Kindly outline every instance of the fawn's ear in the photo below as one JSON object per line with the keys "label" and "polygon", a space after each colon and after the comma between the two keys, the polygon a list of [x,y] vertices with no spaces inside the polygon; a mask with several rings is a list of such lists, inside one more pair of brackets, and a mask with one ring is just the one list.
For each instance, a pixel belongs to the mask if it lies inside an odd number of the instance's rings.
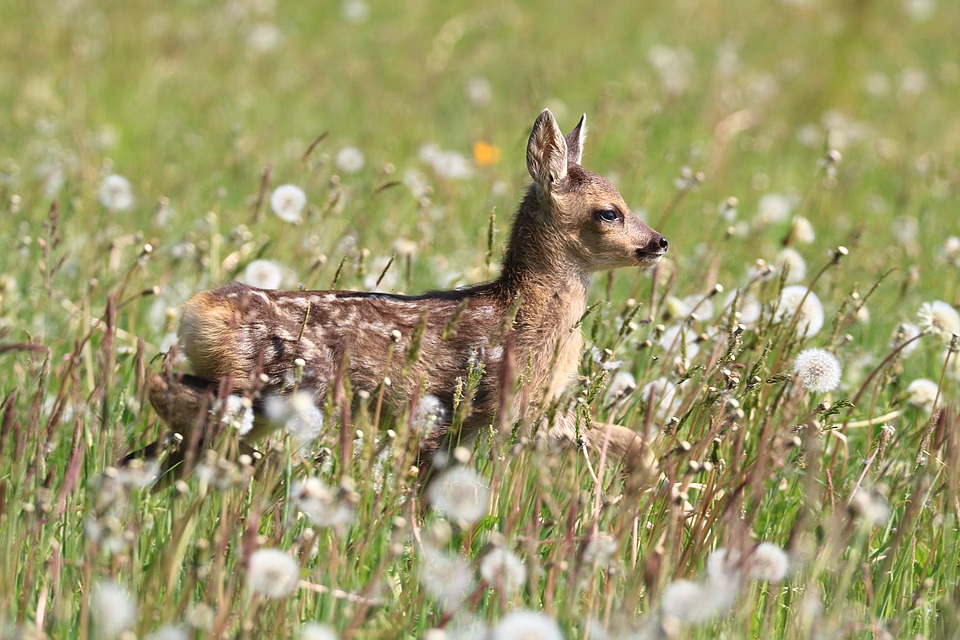
{"label": "fawn's ear", "polygon": [[586,138],[587,129],[585,122],[586,116],[584,113],[580,120],[571,132],[567,135],[565,139],[567,147],[567,158],[569,162],[580,165],[581,163],[583,144]]}
{"label": "fawn's ear", "polygon": [[532,178],[544,193],[549,193],[554,185],[566,177],[567,169],[567,144],[552,114],[548,109],[544,109],[540,114],[534,124],[529,140],[527,150],[527,168]]}

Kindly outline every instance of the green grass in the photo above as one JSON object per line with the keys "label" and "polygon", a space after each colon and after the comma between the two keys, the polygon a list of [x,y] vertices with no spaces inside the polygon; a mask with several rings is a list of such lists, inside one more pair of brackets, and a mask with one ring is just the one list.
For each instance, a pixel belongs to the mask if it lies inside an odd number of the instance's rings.
{"label": "green grass", "polygon": [[[887,359],[891,333],[929,300],[960,304],[960,264],[943,253],[947,236],[960,236],[960,44],[960,6],[941,0],[927,20],[900,1],[834,2],[523,3],[482,6],[468,2],[372,3],[366,23],[343,19],[340,5],[241,0],[226,2],[7,2],[0,16],[0,213],[4,221],[0,277],[0,635],[94,638],[107,635],[94,586],[112,579],[130,593],[139,610],[128,633],[141,637],[169,623],[196,637],[296,637],[302,621],[329,623],[341,638],[424,638],[432,627],[455,631],[474,618],[492,625],[513,609],[542,610],[559,622],[567,638],[638,637],[659,623],[670,637],[956,637],[960,632],[958,577],[958,372],[951,362],[942,380],[939,419],[909,404],[906,388],[917,377],[941,382],[945,355],[942,340],[925,335],[912,355]],[[189,293],[239,276],[254,258],[272,259],[290,271],[285,286],[318,288],[337,287],[365,289],[397,251],[397,238],[413,239],[415,252],[395,259],[384,283],[407,293],[480,281],[495,272],[512,211],[527,181],[523,155],[529,128],[542,107],[551,106],[565,131],[586,111],[590,130],[583,164],[614,179],[626,201],[671,240],[670,254],[654,276],[626,270],[596,276],[581,383],[571,393],[592,415],[653,433],[657,470],[630,479],[572,450],[553,452],[499,432],[477,446],[470,463],[491,487],[487,516],[464,526],[417,513],[410,466],[417,436],[403,415],[374,425],[372,408],[347,427],[367,434],[349,460],[336,455],[341,425],[327,415],[322,465],[297,455],[279,433],[259,471],[227,465],[222,483],[192,476],[174,486],[144,490],[119,485],[107,468],[164,432],[145,399],[143,384]],[[826,307],[825,329],[804,341],[771,320],[781,284],[776,277],[750,288],[765,310],[727,352],[733,326],[722,310],[725,293],[746,285],[757,258],[773,264],[796,214],[811,221],[816,241],[791,244],[808,262],[805,278]],[[662,594],[677,579],[704,580],[708,556],[720,546],[746,554],[758,540],[774,543],[788,552],[792,570],[779,584],[745,580],[734,603],[703,623],[678,627],[661,614]],[[420,582],[424,545],[438,546],[476,563],[493,544],[511,549],[527,566],[527,584],[513,596],[481,586],[448,613]],[[288,496],[292,483],[311,474],[344,491],[357,516],[350,526],[313,531]],[[294,596],[272,601],[251,593],[245,571],[250,554],[260,546],[298,553],[304,585]],[[700,352],[681,365],[659,336],[680,321],[670,297],[705,296],[719,283],[714,317],[688,321]],[[844,365],[841,386],[828,394],[806,393],[790,374],[795,353],[810,346],[830,349]],[[673,411],[658,417],[638,391],[611,408],[604,387],[618,369],[633,374],[639,387],[658,378],[685,379]],[[428,142],[469,157],[478,140],[494,144],[503,156],[463,181],[439,177],[418,155]],[[310,205],[300,226],[281,221],[258,198],[284,182],[303,187]],[[98,187],[111,172],[130,180],[137,203],[127,211],[109,211],[98,201]],[[764,225],[754,222],[759,202],[767,193],[789,196],[792,216]],[[848,507],[858,486],[890,507],[874,526]],[[347,145],[361,149],[366,163],[356,174],[339,171],[335,155]],[[617,551],[593,561],[586,549],[600,533],[612,535]],[[465,94],[474,76],[489,82],[490,100],[480,105]],[[685,167],[706,177],[688,192],[674,185]],[[402,183],[415,169],[430,189],[418,198]],[[718,208],[731,196],[738,200],[736,221],[722,219]],[[593,356],[606,348],[619,367],[607,372]],[[277,46],[258,52],[250,38],[268,39],[275,26]],[[834,170],[820,162],[831,147],[843,153]],[[228,432],[217,447],[228,459],[237,442]],[[487,268],[490,213],[496,216],[491,267]],[[850,253],[834,265],[831,255],[842,244]],[[373,434],[388,444],[374,456]],[[854,313],[864,299],[869,321]]]}

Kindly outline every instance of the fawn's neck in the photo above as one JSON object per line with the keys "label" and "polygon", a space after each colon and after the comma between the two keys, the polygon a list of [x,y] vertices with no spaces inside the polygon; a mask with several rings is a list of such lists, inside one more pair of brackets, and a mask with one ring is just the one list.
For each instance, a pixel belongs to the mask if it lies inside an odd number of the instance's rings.
{"label": "fawn's neck", "polygon": [[578,324],[585,310],[591,275],[570,256],[561,230],[555,226],[541,209],[535,193],[531,190],[523,201],[517,214],[504,257],[503,269],[499,280],[503,293],[513,299],[519,299],[515,327],[518,337],[518,344],[527,354],[535,388],[544,391],[540,399],[548,402],[562,392],[577,371],[582,353],[582,336]]}

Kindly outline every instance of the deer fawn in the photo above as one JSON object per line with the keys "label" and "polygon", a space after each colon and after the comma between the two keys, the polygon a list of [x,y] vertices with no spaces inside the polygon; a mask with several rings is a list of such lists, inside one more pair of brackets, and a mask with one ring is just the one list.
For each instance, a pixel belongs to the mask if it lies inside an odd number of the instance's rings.
{"label": "deer fawn", "polygon": [[[667,249],[667,239],[638,220],[609,181],[580,167],[585,116],[565,138],[548,109],[537,117],[526,149],[527,168],[533,180],[516,214],[499,279],[478,286],[411,296],[343,291],[267,291],[236,283],[197,294],[185,304],[178,338],[196,376],[155,375],[149,380],[148,396],[164,422],[187,437],[208,422],[209,390],[221,380],[221,391],[253,395],[255,409],[263,407],[258,398],[289,394],[296,388],[311,390],[318,406],[342,391],[344,377],[353,391],[382,392],[386,408],[398,414],[424,394],[433,394],[450,408],[458,385],[469,372],[482,371],[469,414],[456,434],[447,420],[423,439],[420,455],[421,480],[427,481],[434,453],[473,436],[499,419],[501,426],[519,420],[538,428],[543,409],[555,401],[577,374],[583,346],[579,321],[584,313],[592,272],[628,266],[648,267],[658,262]],[[585,425],[580,432],[585,445],[617,458],[645,456],[643,442],[633,431],[617,425]],[[553,439],[574,438],[577,424],[571,412],[557,412],[548,430]],[[302,375],[294,376],[295,359],[301,359]],[[510,404],[502,401],[518,386]],[[509,405],[511,415],[496,415]]]}

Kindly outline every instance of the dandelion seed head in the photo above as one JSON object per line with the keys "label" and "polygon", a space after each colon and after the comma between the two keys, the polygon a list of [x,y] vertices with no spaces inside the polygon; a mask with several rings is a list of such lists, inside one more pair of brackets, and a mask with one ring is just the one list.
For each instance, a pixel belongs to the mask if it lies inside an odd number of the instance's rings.
{"label": "dandelion seed head", "polygon": [[298,223],[302,220],[301,214],[307,203],[307,196],[301,188],[292,184],[285,184],[277,187],[271,194],[270,201],[271,208],[278,217],[287,222]]}
{"label": "dandelion seed head", "polygon": [[671,415],[679,406],[682,398],[680,397],[678,385],[661,376],[647,383],[640,391],[640,396],[644,402],[648,402],[653,404],[657,418],[662,421]]}
{"label": "dandelion seed head", "polygon": [[297,587],[300,570],[299,564],[291,555],[277,549],[267,548],[257,550],[250,556],[247,572],[247,581],[251,590],[270,599],[280,599],[293,594]]}
{"label": "dandelion seed head", "polygon": [[798,335],[809,337],[816,335],[823,328],[824,318],[823,306],[815,292],[807,292],[807,287],[802,285],[793,285],[784,288],[781,294],[781,299],[774,316],[774,322],[789,321],[793,316],[797,316],[796,327]]}
{"label": "dandelion seed head", "polygon": [[805,244],[810,244],[814,242],[816,238],[815,230],[810,220],[802,216],[798,216],[794,219],[792,231],[793,238],[799,242]]}
{"label": "dandelion seed head", "polygon": [[357,147],[349,146],[342,149],[337,153],[336,160],[337,167],[344,173],[355,173],[359,171],[364,167],[365,161],[363,153]]}
{"label": "dandelion seed head", "polygon": [[492,88],[490,82],[485,77],[479,76],[473,76],[468,79],[465,90],[466,96],[470,103],[477,107],[482,107],[488,105],[492,97]]}
{"label": "dandelion seed head", "polygon": [[184,627],[176,625],[163,625],[154,631],[146,635],[144,640],[189,640],[191,636]]}
{"label": "dandelion seed head", "polygon": [[605,398],[607,404],[619,402],[634,392],[637,388],[637,383],[633,374],[627,371],[620,370],[615,375],[608,388]]}
{"label": "dandelion seed head", "polygon": [[767,542],[761,542],[754,550],[747,563],[747,576],[753,579],[773,583],[778,583],[786,577],[789,567],[789,558],[787,554],[780,546]]}
{"label": "dandelion seed head", "polygon": [[505,615],[492,630],[490,636],[492,640],[563,640],[563,634],[556,620],[544,613],[540,612],[522,610],[518,610]]}
{"label": "dandelion seed head", "polygon": [[945,241],[943,247],[943,254],[945,258],[955,266],[960,267],[960,237],[954,236],[949,236]]}
{"label": "dandelion seed head", "polygon": [[583,553],[583,559],[584,565],[591,568],[595,567],[602,568],[606,567],[617,551],[618,547],[618,542],[612,535],[606,532],[600,532],[590,539]]}
{"label": "dandelion seed head", "polygon": [[852,515],[862,518],[864,522],[873,527],[880,527],[886,524],[890,516],[890,508],[884,497],[878,492],[859,489],[851,498],[849,505],[849,509]]}
{"label": "dandelion seed head", "polygon": [[786,284],[795,284],[804,281],[806,277],[806,261],[798,251],[787,246],[779,252],[775,259],[775,263],[781,271],[787,270]]}
{"label": "dandelion seed head", "polygon": [[130,182],[125,178],[116,174],[112,174],[105,177],[99,186],[98,195],[101,203],[110,211],[125,211],[131,209],[134,204],[134,200],[132,188]]}
{"label": "dandelion seed head", "polygon": [[438,177],[454,180],[461,180],[473,176],[473,167],[468,159],[457,151],[445,151],[435,144],[428,144],[421,147],[419,153],[419,159],[429,164]]}
{"label": "dandelion seed head", "polygon": [[919,323],[920,328],[940,338],[948,343],[954,333],[960,334],[960,315],[949,303],[939,300],[923,303],[918,311]]}
{"label": "dandelion seed head", "polygon": [[330,626],[313,622],[308,622],[303,625],[298,636],[300,640],[337,640],[337,635]]}
{"label": "dandelion seed head", "polygon": [[[240,436],[246,435],[252,428],[254,421],[254,414],[251,401],[247,398],[231,395],[226,398],[226,404],[221,421],[222,424],[236,428]],[[219,403],[215,403],[211,408],[211,413],[216,414],[220,411]]]}
{"label": "dandelion seed head", "polygon": [[137,606],[129,592],[124,588],[111,580],[97,582],[91,595],[91,611],[97,631],[101,637],[108,638],[117,637],[132,626],[137,618]]}
{"label": "dandelion seed head", "polygon": [[445,471],[428,489],[428,497],[432,506],[451,519],[473,523],[486,514],[489,490],[475,471],[466,467],[458,466]]}
{"label": "dandelion seed head", "polygon": [[748,327],[754,325],[759,319],[762,312],[762,306],[752,293],[741,291],[731,291],[727,296],[723,307],[728,308],[737,300],[737,307],[736,311],[739,315],[738,319],[740,323]]}
{"label": "dandelion seed head", "polygon": [[809,391],[822,393],[833,390],[838,386],[841,379],[842,371],[839,361],[833,354],[823,349],[813,348],[801,351],[794,360],[793,372],[799,379],[804,388]]}
{"label": "dandelion seed head", "polygon": [[[700,347],[697,341],[697,335],[685,324],[679,325],[672,325],[665,330],[659,341],[660,346],[666,351],[673,354],[678,364],[688,368],[692,361],[698,355]],[[681,362],[682,357],[685,353],[686,359]]]}
{"label": "dandelion seed head", "polygon": [[423,434],[428,434],[435,428],[444,424],[449,419],[449,410],[442,400],[437,395],[429,394],[422,397],[418,402],[413,418],[414,423],[417,425]]}
{"label": "dandelion seed head", "polygon": [[366,0],[344,0],[341,5],[341,15],[344,20],[353,24],[364,24],[369,18],[370,12],[370,8]]}
{"label": "dandelion seed head", "polygon": [[908,343],[900,352],[903,357],[907,357],[914,352],[919,342],[913,339],[921,334],[921,330],[917,325],[910,322],[901,322],[891,335],[889,346],[893,350],[903,344]]}
{"label": "dandelion seed head", "polygon": [[251,50],[258,53],[266,53],[274,50],[278,47],[282,40],[282,33],[279,27],[272,22],[264,20],[259,22],[252,27],[247,38],[247,43]]}
{"label": "dandelion seed head", "polygon": [[474,583],[469,566],[462,557],[431,546],[425,546],[421,560],[419,574],[420,581],[425,590],[436,599],[442,608],[447,611],[452,611],[458,608],[467,594],[473,589]]}
{"label": "dandelion seed head", "polygon": [[290,496],[297,508],[302,512],[318,527],[331,527],[338,528],[348,526],[354,521],[356,496],[349,490],[342,488],[338,490],[325,485],[319,478],[312,477],[299,481],[293,485]]}
{"label": "dandelion seed head", "polygon": [[777,193],[768,193],[761,197],[758,203],[758,208],[754,220],[757,225],[765,226],[786,221],[790,214],[793,207],[792,199],[786,195]]}
{"label": "dandelion seed head", "polygon": [[283,276],[280,266],[274,261],[263,259],[257,259],[248,264],[244,271],[241,281],[246,284],[255,287],[263,289],[278,289],[281,285]]}
{"label": "dandelion seed head", "polygon": [[505,547],[497,546],[484,556],[480,561],[479,570],[481,576],[485,582],[501,590],[504,596],[511,596],[519,591],[526,581],[526,568],[521,559]]}
{"label": "dandelion seed head", "polygon": [[661,601],[663,613],[671,617],[686,623],[697,624],[707,621],[719,614],[720,610],[714,606],[708,589],[705,585],[689,580],[681,579],[670,583],[664,590]]}
{"label": "dandelion seed head", "polygon": [[322,431],[324,419],[323,413],[315,404],[314,393],[307,389],[301,389],[289,397],[275,396],[268,397],[265,403],[264,410],[266,417],[272,424],[283,427],[288,431],[298,444],[302,446],[317,438]]}
{"label": "dandelion seed head", "polygon": [[907,400],[910,405],[927,412],[931,412],[937,395],[938,387],[937,383],[932,380],[924,378],[920,378],[911,382],[908,386],[906,391],[907,395]]}

